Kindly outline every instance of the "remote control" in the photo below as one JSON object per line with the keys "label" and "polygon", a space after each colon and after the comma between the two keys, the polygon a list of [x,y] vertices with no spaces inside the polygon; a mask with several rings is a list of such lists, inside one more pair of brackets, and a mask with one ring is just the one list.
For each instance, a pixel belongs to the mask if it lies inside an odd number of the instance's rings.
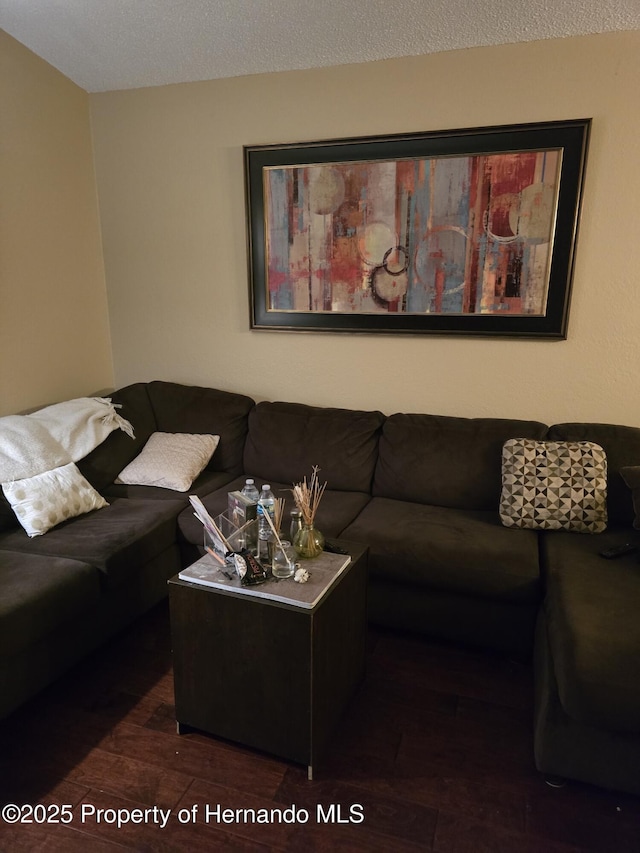
{"label": "remote control", "polygon": [[629,542],[611,547],[600,552],[601,556],[608,559],[614,559],[634,552],[637,550],[638,546],[632,543]]}
{"label": "remote control", "polygon": [[344,555],[348,555],[349,552],[336,543],[332,542],[325,541],[324,550],[330,553],[340,554]]}

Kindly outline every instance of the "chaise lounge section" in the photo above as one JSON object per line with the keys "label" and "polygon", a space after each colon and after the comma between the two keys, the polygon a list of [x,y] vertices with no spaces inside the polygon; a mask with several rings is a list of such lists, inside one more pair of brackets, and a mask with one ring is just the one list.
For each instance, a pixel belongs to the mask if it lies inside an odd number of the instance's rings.
{"label": "chaise lounge section", "polygon": [[546,591],[538,619],[535,643],[535,727],[534,744],[536,765],[544,774],[580,780],[607,788],[640,794],[640,684],[638,661],[640,646],[640,567],[636,552],[614,560],[604,560],[599,551],[628,541],[640,545],[640,535],[635,531],[632,494],[620,473],[636,465],[640,456],[640,430],[616,425],[561,424],[551,428],[548,435],[555,440],[570,441],[593,440],[605,449],[608,462],[608,531],[593,537],[560,531],[541,536],[541,571]]}

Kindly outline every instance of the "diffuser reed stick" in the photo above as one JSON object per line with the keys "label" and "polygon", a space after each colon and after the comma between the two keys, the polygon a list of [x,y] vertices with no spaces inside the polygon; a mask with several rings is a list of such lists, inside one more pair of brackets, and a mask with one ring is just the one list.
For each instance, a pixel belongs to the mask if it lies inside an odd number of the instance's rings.
{"label": "diffuser reed stick", "polygon": [[320,485],[318,478],[319,467],[315,465],[308,483],[306,476],[301,483],[294,484],[292,491],[293,496],[296,506],[301,513],[304,524],[309,526],[313,526],[319,504],[327,484]]}

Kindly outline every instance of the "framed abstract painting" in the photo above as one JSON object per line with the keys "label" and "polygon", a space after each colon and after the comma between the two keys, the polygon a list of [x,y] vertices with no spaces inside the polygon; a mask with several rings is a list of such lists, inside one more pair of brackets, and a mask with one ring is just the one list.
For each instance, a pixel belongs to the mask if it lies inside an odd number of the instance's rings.
{"label": "framed abstract painting", "polygon": [[565,339],[590,124],[590,119],[291,144],[244,147],[250,289],[251,327],[257,329],[346,332],[424,333]]}

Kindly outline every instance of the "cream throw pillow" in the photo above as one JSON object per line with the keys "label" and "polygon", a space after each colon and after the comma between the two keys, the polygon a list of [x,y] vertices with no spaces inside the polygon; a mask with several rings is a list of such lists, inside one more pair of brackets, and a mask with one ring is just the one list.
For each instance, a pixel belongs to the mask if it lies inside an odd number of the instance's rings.
{"label": "cream throw pillow", "polygon": [[140,454],[120,472],[115,482],[133,485],[146,485],[160,487],[181,492],[187,491],[198,476],[205,468],[218,445],[220,439],[219,435],[171,433],[156,432],[151,435]]}
{"label": "cream throw pillow", "polygon": [[4,483],[2,489],[18,520],[29,536],[33,537],[41,535],[65,520],[109,505],[82,475],[73,462],[62,466],[25,479]]}

